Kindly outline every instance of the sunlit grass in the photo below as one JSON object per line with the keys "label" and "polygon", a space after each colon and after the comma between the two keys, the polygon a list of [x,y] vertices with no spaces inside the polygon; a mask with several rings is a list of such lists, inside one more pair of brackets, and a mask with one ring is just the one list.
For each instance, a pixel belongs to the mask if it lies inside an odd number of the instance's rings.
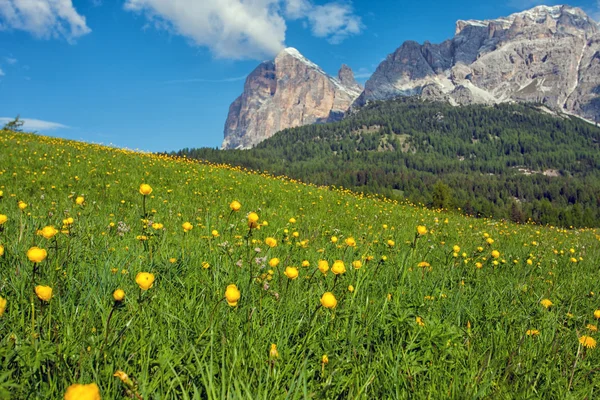
{"label": "sunlit grass", "polygon": [[[331,190],[232,168],[4,131],[0,140],[0,398],[62,398],[72,384],[96,384],[103,398],[423,398],[594,398],[600,389],[597,323],[600,316],[598,294],[599,232],[591,229],[570,230],[465,218],[404,204],[354,194],[342,189]],[[93,396],[96,387],[71,387]]]}

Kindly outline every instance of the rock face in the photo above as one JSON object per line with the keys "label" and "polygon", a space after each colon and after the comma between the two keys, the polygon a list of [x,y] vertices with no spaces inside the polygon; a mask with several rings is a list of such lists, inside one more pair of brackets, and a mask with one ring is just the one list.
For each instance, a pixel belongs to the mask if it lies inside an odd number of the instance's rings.
{"label": "rock face", "polygon": [[567,6],[541,6],[503,18],[483,21],[470,20],[457,22],[455,37],[440,44],[406,42],[380,64],[375,73],[366,83],[364,92],[357,101],[358,106],[370,100],[387,99],[401,95],[420,95],[426,99],[447,100],[453,104],[494,103],[513,101],[539,102],[594,121],[600,121],[600,27],[580,9]]}
{"label": "rock face", "polygon": [[225,127],[225,137],[222,145],[222,149],[249,148],[281,130],[292,127],[340,119],[362,92],[362,87],[356,83],[352,70],[344,65],[340,70],[338,79],[329,76],[319,67],[302,56],[296,49],[286,48],[280,52],[274,60],[261,63],[246,79],[243,94],[231,104]]}

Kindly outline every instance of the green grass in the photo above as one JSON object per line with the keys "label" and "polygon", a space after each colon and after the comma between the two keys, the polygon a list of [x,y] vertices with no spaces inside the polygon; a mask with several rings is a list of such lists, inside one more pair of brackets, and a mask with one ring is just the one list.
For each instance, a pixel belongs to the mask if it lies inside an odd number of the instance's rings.
{"label": "green grass", "polygon": [[[143,399],[400,398],[596,398],[600,389],[600,349],[585,349],[577,340],[583,335],[600,338],[585,325],[597,325],[593,312],[600,307],[598,297],[599,231],[590,229],[568,230],[448,215],[413,206],[229,168],[32,135],[0,132],[0,213],[8,217],[0,233],[4,254],[0,259],[0,296],[7,300],[6,310],[0,318],[0,398],[61,398],[70,384],[96,382],[104,399],[127,398],[127,387],[112,374],[121,369],[134,380],[136,393]],[[348,271],[343,275],[323,274],[317,268],[318,260],[343,260]],[[162,231],[144,227],[143,197],[138,190],[141,183],[149,183],[154,190],[145,200],[149,220],[164,224]],[[32,329],[32,282],[53,287],[53,298],[47,303],[35,298]],[[34,244],[48,251],[35,276],[25,253]],[[228,306],[223,295],[228,284],[237,284],[242,295],[236,308]],[[152,288],[142,292],[134,280],[138,272],[151,272],[157,277]],[[107,333],[107,320],[114,306],[112,292],[119,287],[127,293],[124,302],[114,309]],[[320,307],[320,296],[331,290],[339,301],[335,309]],[[35,232],[50,224],[63,231],[49,241]],[[261,228],[249,231],[245,216],[252,210],[260,215]],[[283,273],[288,265],[300,268],[300,278],[290,281]],[[416,239],[416,225],[425,225],[430,232]],[[239,212],[231,212],[228,205],[235,199],[243,205]],[[279,358],[269,359],[270,344],[276,344]],[[275,237],[279,245],[269,249],[263,239]],[[266,263],[276,256],[282,262],[274,269]],[[185,234],[181,225],[188,220],[195,227]],[[539,304],[546,297],[554,303],[548,310]],[[343,244],[348,236],[357,240],[354,248]],[[498,266],[493,264],[492,250],[499,250]],[[540,330],[538,337],[526,336],[528,329]],[[72,226],[63,228],[63,219],[74,218]],[[17,206],[18,200],[29,204],[23,212]],[[362,260],[363,268],[353,269],[354,260]],[[77,196],[85,197],[84,205],[74,203]],[[431,268],[417,267],[424,260]],[[485,233],[495,241],[488,245]],[[461,247],[455,257],[452,247]],[[325,353],[330,363],[321,363]]]}

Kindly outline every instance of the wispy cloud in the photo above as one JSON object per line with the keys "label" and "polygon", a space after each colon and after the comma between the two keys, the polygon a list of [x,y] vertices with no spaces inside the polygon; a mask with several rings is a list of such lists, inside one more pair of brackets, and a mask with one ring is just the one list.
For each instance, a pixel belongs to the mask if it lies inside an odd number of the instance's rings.
{"label": "wispy cloud", "polygon": [[5,75],[4,71],[0,68],[0,77],[2,76],[6,76]]}
{"label": "wispy cloud", "polygon": [[285,47],[287,22],[293,20],[303,20],[314,36],[324,38],[332,43],[339,43],[349,36],[361,33],[364,28],[361,18],[355,15],[351,2],[347,0],[336,0],[317,5],[310,0],[125,0],[124,9],[143,15],[148,21],[146,26],[164,30],[190,39],[193,44],[209,48],[216,57],[234,59],[262,59],[273,56]]}
{"label": "wispy cloud", "polygon": [[163,82],[165,84],[174,84],[197,83],[220,83],[235,82],[245,80],[247,76],[245,75],[243,76],[236,77],[217,79],[212,79],[196,78],[176,80],[172,80]]}
{"label": "wispy cloud", "polygon": [[62,37],[71,42],[77,38],[91,32],[90,28],[86,24],[86,19],[76,11],[71,0],[0,0],[0,30],[20,30],[28,32],[39,38],[57,38]]}
{"label": "wispy cloud", "polygon": [[[34,119],[24,118],[20,120],[24,121],[23,129],[26,131],[47,131],[59,129],[66,129],[70,127],[59,123]],[[0,117],[0,124],[4,125],[9,122],[14,120],[14,118],[6,117]]]}
{"label": "wispy cloud", "polygon": [[5,57],[4,59],[7,64],[13,65],[17,63],[19,61],[15,58],[11,57]]}

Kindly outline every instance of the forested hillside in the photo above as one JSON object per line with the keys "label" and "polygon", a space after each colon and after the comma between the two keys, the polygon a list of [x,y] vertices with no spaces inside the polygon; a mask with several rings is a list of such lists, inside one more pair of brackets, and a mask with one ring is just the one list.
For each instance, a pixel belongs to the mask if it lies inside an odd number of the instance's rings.
{"label": "forested hillside", "polygon": [[402,98],[391,101],[371,103],[339,122],[284,130],[250,150],[183,149],[177,155],[231,164],[288,176],[317,184],[342,186],[370,193],[379,193],[394,199],[404,198],[436,208],[454,209],[472,215],[505,218],[520,222],[530,219],[540,223],[567,226],[598,226],[600,219],[600,128],[574,117],[552,115],[540,105],[507,104],[492,106],[477,105],[454,107],[446,103],[426,102],[411,98]]}

